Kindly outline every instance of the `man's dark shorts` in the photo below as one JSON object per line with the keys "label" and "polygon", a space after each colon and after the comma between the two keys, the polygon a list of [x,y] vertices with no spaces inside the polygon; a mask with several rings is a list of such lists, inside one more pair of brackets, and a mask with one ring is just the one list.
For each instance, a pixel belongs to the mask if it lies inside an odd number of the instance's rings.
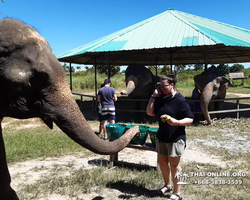
{"label": "man's dark shorts", "polygon": [[110,107],[108,108],[102,108],[102,118],[103,120],[107,120],[112,119],[110,120],[115,120],[115,107]]}

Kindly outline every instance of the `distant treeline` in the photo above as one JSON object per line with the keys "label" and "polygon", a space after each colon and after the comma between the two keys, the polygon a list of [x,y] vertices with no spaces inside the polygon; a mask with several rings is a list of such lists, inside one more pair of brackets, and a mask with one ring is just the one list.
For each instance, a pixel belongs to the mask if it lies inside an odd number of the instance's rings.
{"label": "distant treeline", "polygon": [[[176,72],[178,75],[178,86],[185,87],[194,86],[193,78],[194,76],[203,72],[205,67],[202,65],[176,65],[172,67],[172,72]],[[87,67],[84,71],[80,71],[72,73],[73,79],[73,89],[85,90],[86,89],[94,89],[94,67]],[[119,88],[124,87],[125,82],[125,78],[124,71],[121,71],[119,66],[110,66],[110,76],[112,80],[112,84],[115,88]],[[243,72],[246,77],[250,77],[250,68],[246,68],[241,64],[234,64],[230,66],[227,64],[214,65],[228,77],[228,74],[232,72]],[[167,65],[157,67],[157,71],[155,66],[147,66],[151,71],[154,75],[163,76],[161,75],[167,74],[171,72],[171,67]],[[108,75],[108,70],[107,66],[97,66],[97,85],[102,85],[103,81]],[[66,64],[63,66],[68,76],[69,76],[69,68]],[[245,82],[245,86],[250,85],[250,80],[246,78]],[[239,81],[235,80],[232,82],[237,85]]]}

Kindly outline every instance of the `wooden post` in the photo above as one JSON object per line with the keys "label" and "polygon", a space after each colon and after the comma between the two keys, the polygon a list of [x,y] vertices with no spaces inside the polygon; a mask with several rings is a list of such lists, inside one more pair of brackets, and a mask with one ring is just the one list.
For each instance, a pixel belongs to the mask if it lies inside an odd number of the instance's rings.
{"label": "wooden post", "polygon": [[110,155],[110,167],[114,167],[115,163],[115,161],[118,161],[118,151],[117,153]]}
{"label": "wooden post", "polygon": [[[237,111],[239,108],[239,98],[236,103],[237,107]],[[237,119],[239,119],[239,112],[237,112]]]}

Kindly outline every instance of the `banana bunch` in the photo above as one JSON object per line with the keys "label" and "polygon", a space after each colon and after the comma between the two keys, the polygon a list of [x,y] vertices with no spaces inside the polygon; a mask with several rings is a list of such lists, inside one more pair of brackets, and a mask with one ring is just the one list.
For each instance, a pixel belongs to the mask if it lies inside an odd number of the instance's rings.
{"label": "banana bunch", "polygon": [[161,115],[160,117],[163,123],[167,121],[168,120],[173,121],[173,118],[171,116],[164,114],[165,115]]}

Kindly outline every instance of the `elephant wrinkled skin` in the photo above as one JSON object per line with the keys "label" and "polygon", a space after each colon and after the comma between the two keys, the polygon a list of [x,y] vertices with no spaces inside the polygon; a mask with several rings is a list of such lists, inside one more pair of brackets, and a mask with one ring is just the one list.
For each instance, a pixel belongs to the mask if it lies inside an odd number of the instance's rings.
{"label": "elephant wrinkled skin", "polygon": [[[102,140],[93,132],[80,111],[73,97],[68,85],[64,70],[54,55],[48,42],[42,37],[32,27],[14,19],[4,19],[0,21],[0,115],[1,122],[4,117],[12,117],[22,119],[37,117],[41,118],[48,127],[52,128],[54,123],[73,140],[82,146],[98,154],[113,154],[125,148],[134,135],[139,132],[138,126],[128,130],[124,135],[115,141],[109,142]],[[0,200],[18,200],[17,195],[10,185],[11,180],[7,164],[4,144],[1,128],[0,137]]]}
{"label": "elephant wrinkled skin", "polygon": [[[208,112],[208,110],[209,104],[212,99],[225,99],[226,95],[226,89],[233,84],[231,82],[228,78],[226,78],[222,72],[218,70],[214,65],[207,70],[200,74],[194,77],[194,81],[201,92],[200,101],[201,99],[201,109],[205,119],[207,120],[208,124],[211,124],[212,122],[211,118]],[[224,101],[220,101],[218,102],[214,102],[213,110],[218,110],[222,109]]]}

